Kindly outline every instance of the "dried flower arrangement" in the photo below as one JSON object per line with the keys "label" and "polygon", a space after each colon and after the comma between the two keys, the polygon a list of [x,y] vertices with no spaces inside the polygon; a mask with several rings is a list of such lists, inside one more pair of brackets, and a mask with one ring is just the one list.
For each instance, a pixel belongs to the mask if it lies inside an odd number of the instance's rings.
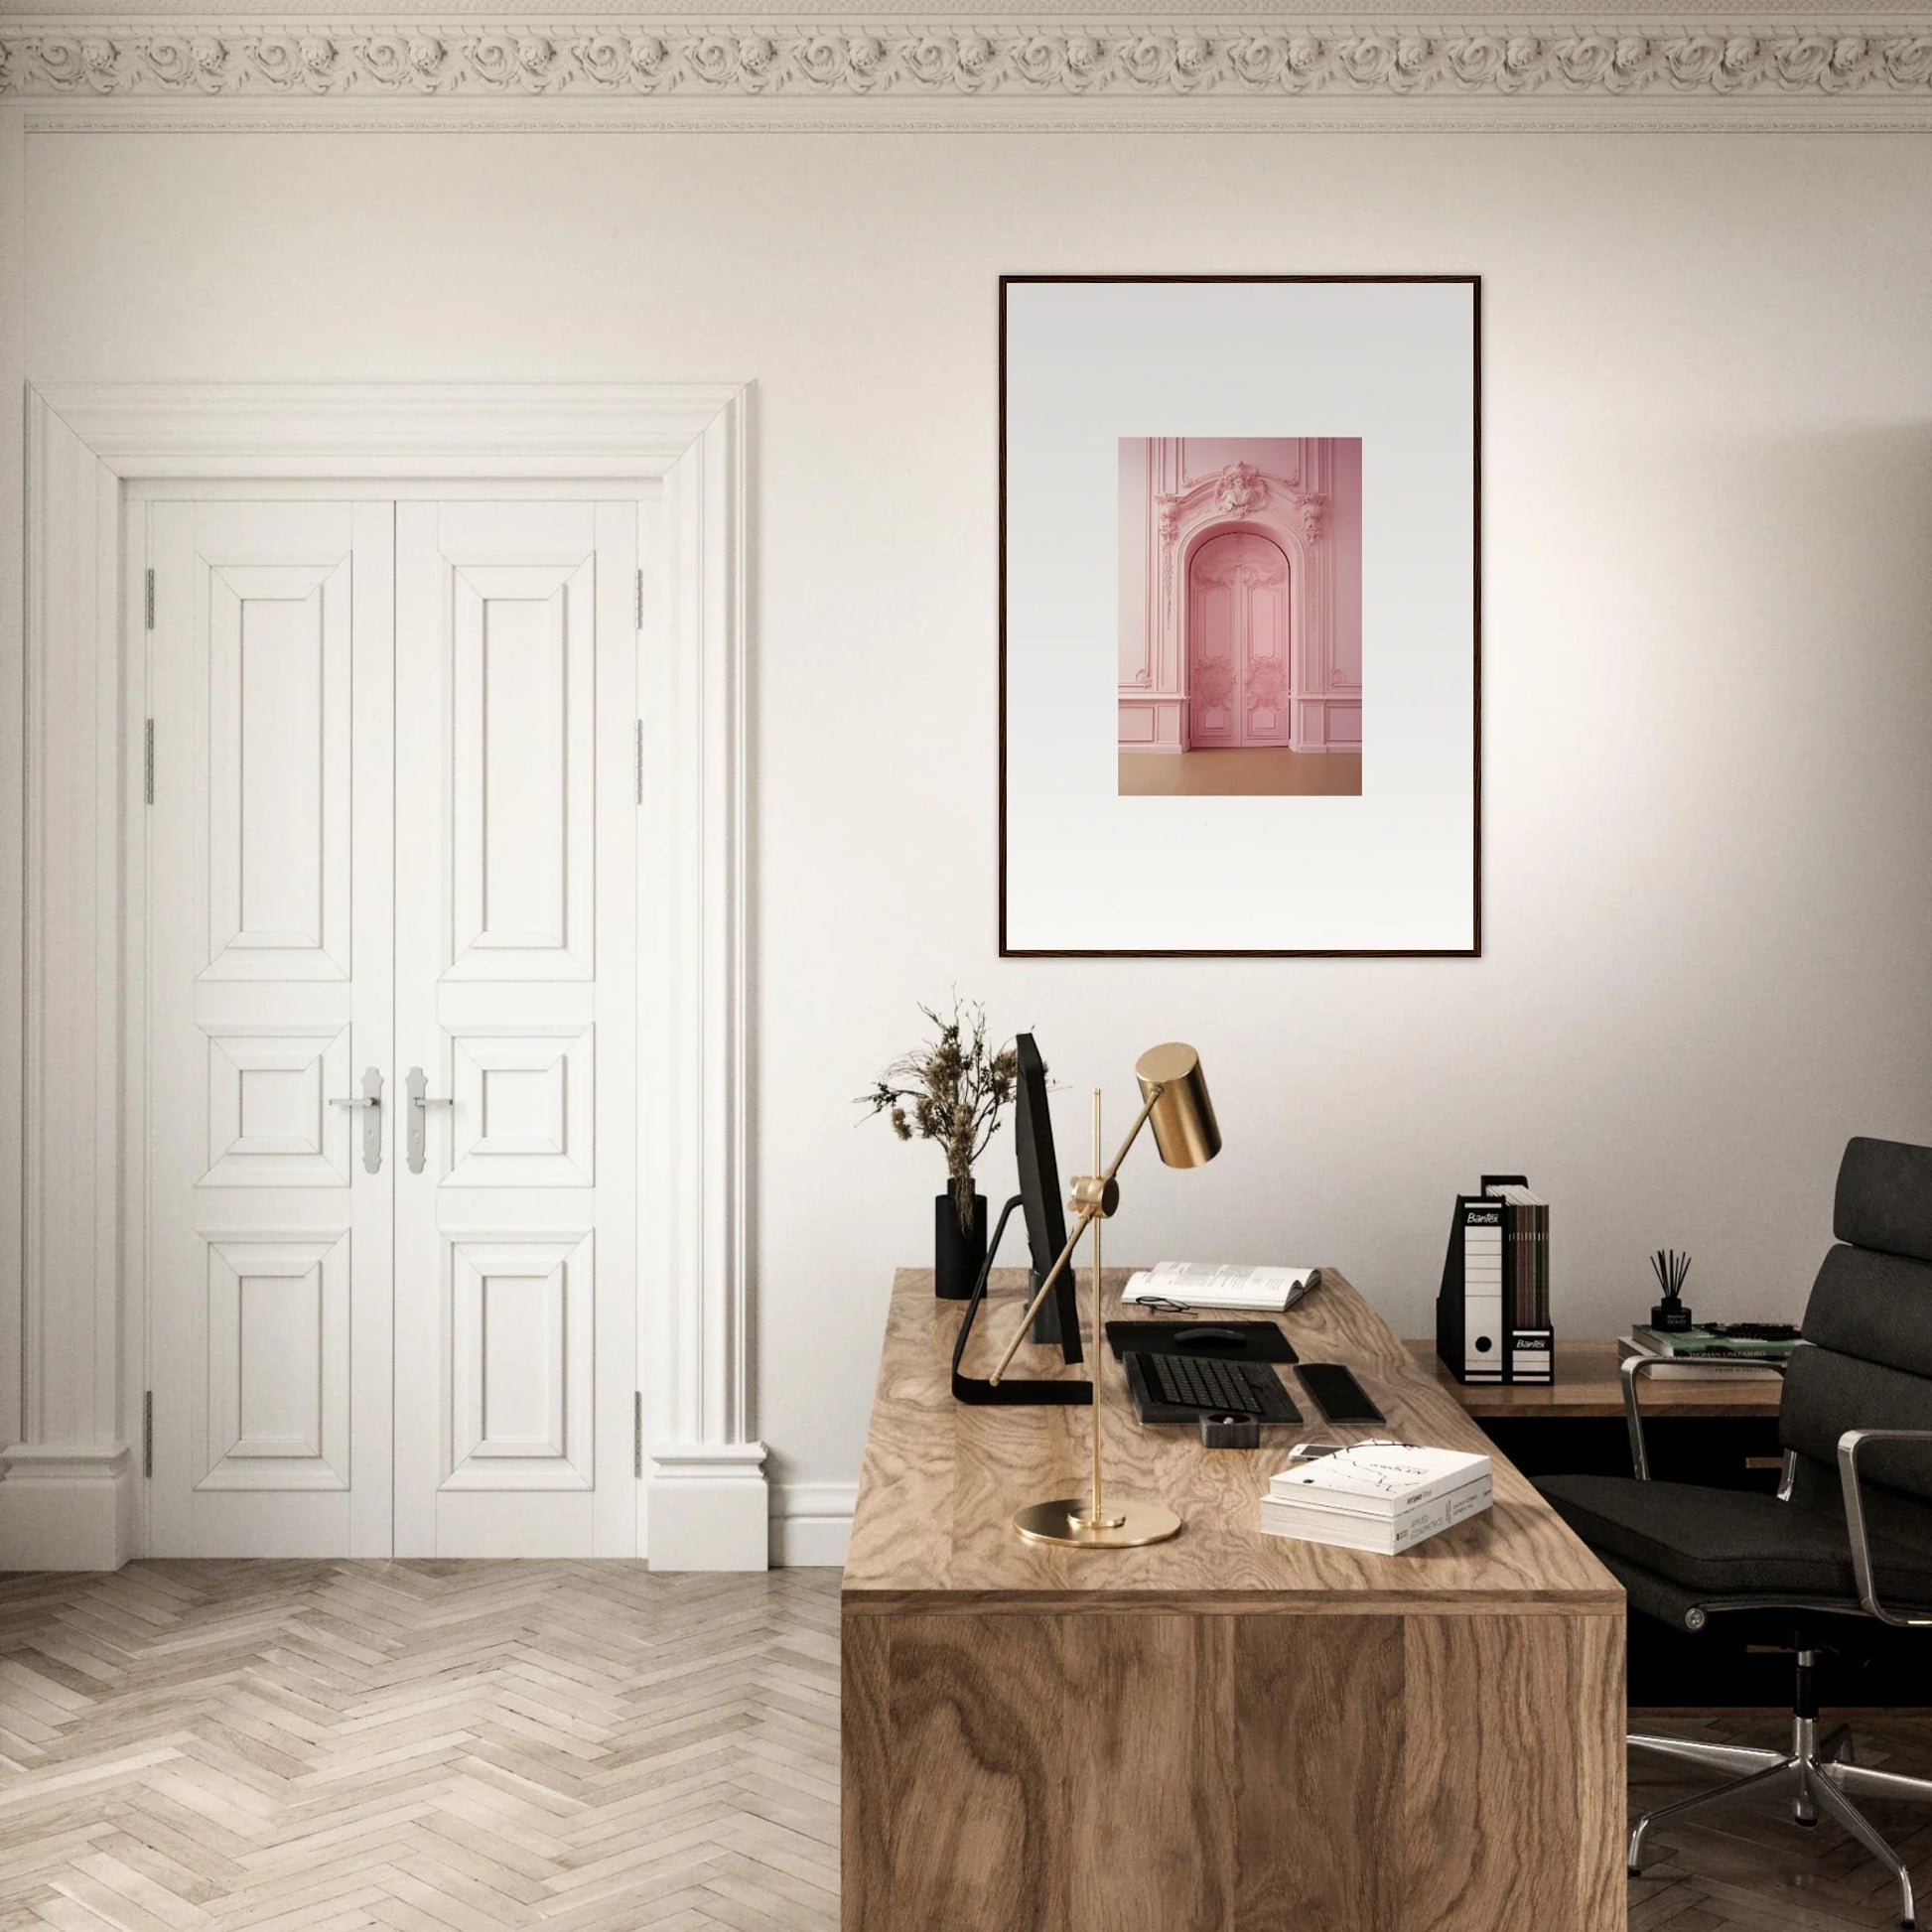
{"label": "dried flower arrangement", "polygon": [[998,1131],[1000,1114],[1014,1097],[1018,1062],[1013,1045],[989,1049],[985,1008],[956,998],[950,1018],[922,1005],[920,1011],[936,1030],[933,1041],[914,1047],[892,1063],[857,1104],[867,1107],[871,1116],[885,1111],[900,1140],[923,1139],[938,1142],[944,1149],[953,1199],[962,1232],[971,1233],[974,1219],[974,1166]]}

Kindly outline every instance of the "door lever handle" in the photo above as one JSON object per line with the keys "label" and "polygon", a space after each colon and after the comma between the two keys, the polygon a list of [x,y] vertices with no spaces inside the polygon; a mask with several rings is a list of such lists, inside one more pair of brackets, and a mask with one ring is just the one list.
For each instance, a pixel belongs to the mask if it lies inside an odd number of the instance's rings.
{"label": "door lever handle", "polygon": [[363,1072],[363,1094],[346,1097],[331,1097],[329,1105],[366,1110],[362,1130],[363,1165],[369,1173],[380,1172],[382,1152],[381,1092],[384,1080],[378,1068],[371,1066]]}
{"label": "door lever handle", "polygon": [[407,1157],[410,1173],[421,1173],[425,1167],[427,1110],[432,1107],[453,1107],[455,1101],[449,1097],[432,1097],[427,1094],[427,1077],[420,1065],[409,1069],[405,1082],[409,1097],[407,1132]]}

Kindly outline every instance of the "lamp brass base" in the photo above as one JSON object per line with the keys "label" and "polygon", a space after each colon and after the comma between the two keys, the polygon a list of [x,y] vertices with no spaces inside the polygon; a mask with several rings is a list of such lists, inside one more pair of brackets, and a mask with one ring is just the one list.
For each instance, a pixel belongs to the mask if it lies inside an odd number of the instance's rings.
{"label": "lamp brass base", "polygon": [[1108,1522],[1092,1526],[1084,1520],[1092,1499],[1084,1495],[1041,1502],[1026,1507],[1013,1517],[1013,1528],[1023,1538],[1032,1542],[1082,1548],[1135,1548],[1159,1543],[1173,1538],[1182,1526],[1177,1514],[1161,1504],[1107,1497]]}

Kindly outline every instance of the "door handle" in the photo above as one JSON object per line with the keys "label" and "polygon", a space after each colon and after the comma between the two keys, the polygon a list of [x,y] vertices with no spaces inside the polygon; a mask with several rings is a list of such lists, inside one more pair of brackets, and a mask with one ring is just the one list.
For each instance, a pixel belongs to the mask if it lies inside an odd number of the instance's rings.
{"label": "door handle", "polygon": [[452,1107],[455,1101],[448,1097],[432,1097],[427,1094],[427,1077],[421,1066],[414,1066],[408,1072],[405,1082],[409,1097],[407,1133],[407,1160],[410,1173],[421,1173],[425,1167],[427,1110],[432,1107]]}
{"label": "door handle", "polygon": [[362,1149],[364,1170],[372,1174],[380,1171],[382,1156],[382,1138],[381,1093],[384,1080],[378,1068],[371,1066],[364,1071],[362,1095],[331,1098],[330,1105],[365,1109],[362,1127]]}

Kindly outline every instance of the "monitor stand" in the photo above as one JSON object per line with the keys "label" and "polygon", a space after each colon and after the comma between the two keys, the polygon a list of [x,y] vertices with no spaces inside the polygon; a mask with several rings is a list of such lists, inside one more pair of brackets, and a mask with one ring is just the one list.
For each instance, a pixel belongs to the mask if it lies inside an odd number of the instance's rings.
{"label": "monitor stand", "polygon": [[[1041,1306],[1031,1326],[1030,1339],[1038,1345],[1058,1345],[1062,1339],[1062,1299],[1057,1290]],[[1029,1301],[1038,1293],[1041,1277],[1039,1270],[1030,1268],[1028,1289]],[[1069,1269],[1063,1278],[1063,1284],[1071,1284],[1073,1271]],[[1080,1359],[1077,1350],[1069,1359]],[[1077,1337],[1077,1317],[1074,1331]]]}
{"label": "monitor stand", "polygon": [[[988,1254],[963,1312],[953,1351],[951,1379],[953,1395],[963,1403],[980,1406],[1091,1406],[1093,1390],[1089,1381],[1044,1381],[1006,1376],[997,1385],[985,1378],[965,1375],[960,1368],[1008,1220],[1024,1200],[1017,1194],[1005,1203],[989,1245]],[[1070,1268],[1042,1308],[1041,1316],[1053,1315],[1052,1341],[1059,1343],[1064,1321],[1070,1322],[1074,1340],[1070,1354],[1062,1345],[1063,1358],[1077,1362],[1081,1354],[1077,1317],[1071,1295],[1072,1278]],[[1030,1296],[1037,1293],[1037,1274],[1030,1274]],[[1032,1339],[1039,1339],[1038,1320],[1030,1332]]]}

